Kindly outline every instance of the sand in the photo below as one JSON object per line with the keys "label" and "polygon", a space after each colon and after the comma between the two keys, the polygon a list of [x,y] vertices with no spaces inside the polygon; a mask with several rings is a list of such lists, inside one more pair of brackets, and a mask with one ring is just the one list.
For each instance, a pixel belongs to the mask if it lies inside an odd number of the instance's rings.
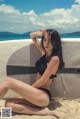
{"label": "sand", "polygon": [[[57,111],[60,116],[60,118],[58,119],[80,119],[80,99],[71,100],[61,99],[54,99],[56,100],[51,100],[49,107],[49,109],[55,111],[53,110]],[[57,119],[57,118],[51,115],[40,116],[38,115],[24,115],[20,114],[22,115],[18,114],[13,115],[15,114],[13,114],[12,119]],[[0,107],[3,107],[4,105],[5,100],[0,100]],[[0,118],[1,119],[1,115]]]}

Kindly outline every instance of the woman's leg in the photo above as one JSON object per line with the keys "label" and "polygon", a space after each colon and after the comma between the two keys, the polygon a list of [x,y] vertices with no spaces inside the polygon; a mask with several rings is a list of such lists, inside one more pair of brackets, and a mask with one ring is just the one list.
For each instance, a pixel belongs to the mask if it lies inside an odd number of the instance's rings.
{"label": "woman's leg", "polygon": [[4,83],[3,81],[0,85],[0,98],[5,97],[3,96],[7,93],[8,89]]}
{"label": "woman's leg", "polygon": [[20,81],[13,78],[7,77],[5,81],[4,82],[4,88],[12,89],[14,91],[19,94],[21,94],[19,95],[28,101],[35,105],[43,107],[41,106],[47,106],[49,103],[49,98],[47,94],[45,94],[47,93],[43,91],[35,88],[25,83]]}
{"label": "woman's leg", "polygon": [[6,100],[5,105],[7,107],[11,107],[13,112],[25,114],[30,114],[43,115],[53,115],[58,117],[58,114],[55,113],[57,112],[49,110],[47,107],[43,108],[38,107],[28,102],[24,99],[22,98],[23,99],[19,98],[13,98],[11,99]]}

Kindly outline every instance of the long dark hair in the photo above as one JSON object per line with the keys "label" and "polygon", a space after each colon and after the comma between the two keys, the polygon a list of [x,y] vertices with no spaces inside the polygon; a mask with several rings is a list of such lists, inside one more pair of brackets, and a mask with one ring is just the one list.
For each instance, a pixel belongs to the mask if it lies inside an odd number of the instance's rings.
{"label": "long dark hair", "polygon": [[[62,54],[62,50],[61,39],[59,33],[54,29],[46,29],[46,30],[51,37],[51,43],[53,47],[53,50],[52,55],[55,56],[53,55],[58,55],[60,59],[60,64],[59,68],[60,68],[64,67],[64,63]],[[41,45],[44,51],[45,51],[43,43],[44,36],[42,36]]]}

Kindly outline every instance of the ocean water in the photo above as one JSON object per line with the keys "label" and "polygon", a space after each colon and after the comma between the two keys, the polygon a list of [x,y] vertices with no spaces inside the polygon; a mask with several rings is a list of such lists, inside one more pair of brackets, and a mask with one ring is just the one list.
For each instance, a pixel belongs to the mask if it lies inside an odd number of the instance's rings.
{"label": "ocean water", "polygon": [[14,36],[16,37],[12,36],[7,36],[5,37],[0,37],[0,41],[4,41],[13,40],[19,40],[26,39],[30,39],[29,35],[28,37],[26,36],[27,37],[23,36]]}
{"label": "ocean water", "polygon": [[[4,41],[13,40],[19,40],[26,39],[30,39],[30,32],[29,32],[26,34],[13,34],[6,32],[8,33],[4,32],[6,33],[2,32],[2,34],[0,31],[0,41]],[[64,34],[60,34],[61,38],[80,38],[80,32],[76,32],[78,33],[74,33]],[[40,36],[39,38],[41,38]]]}

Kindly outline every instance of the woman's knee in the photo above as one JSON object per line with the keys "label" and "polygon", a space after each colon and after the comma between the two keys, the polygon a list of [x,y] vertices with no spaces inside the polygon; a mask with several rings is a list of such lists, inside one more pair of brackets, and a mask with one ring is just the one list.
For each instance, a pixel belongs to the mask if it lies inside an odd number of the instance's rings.
{"label": "woman's knee", "polygon": [[7,100],[6,102],[5,100],[5,107],[13,107],[14,103],[11,102]]}
{"label": "woman's knee", "polygon": [[4,87],[9,88],[9,84],[10,82],[9,77],[7,77],[3,80],[2,84]]}
{"label": "woman's knee", "polygon": [[4,79],[4,83],[8,83],[9,82],[9,78],[11,77],[7,77]]}
{"label": "woman's knee", "polygon": [[18,110],[19,110],[19,109],[16,104],[12,102],[6,101],[5,103],[5,107],[9,107],[13,109],[11,110],[15,112]]}
{"label": "woman's knee", "polygon": [[6,77],[4,81],[8,81],[7,82],[11,80],[11,77]]}
{"label": "woman's knee", "polygon": [[10,84],[11,86],[12,78],[10,77],[6,77],[4,80],[4,82],[9,89]]}

